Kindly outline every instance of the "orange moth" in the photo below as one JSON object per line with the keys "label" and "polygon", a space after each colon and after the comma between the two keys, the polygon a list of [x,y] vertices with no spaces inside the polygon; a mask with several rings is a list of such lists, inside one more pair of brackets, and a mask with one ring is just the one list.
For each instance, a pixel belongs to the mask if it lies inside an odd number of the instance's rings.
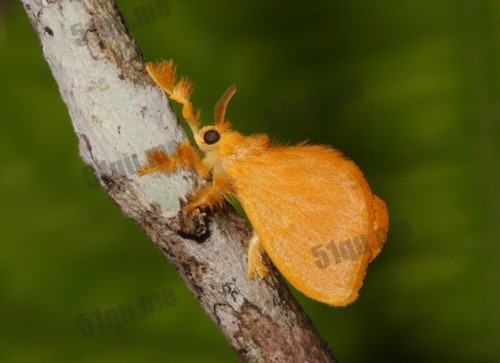
{"label": "orange moth", "polygon": [[385,203],[372,193],[368,184],[358,167],[330,146],[302,144],[294,146],[278,146],[270,143],[268,136],[262,134],[246,136],[233,130],[225,115],[227,104],[237,89],[232,85],[222,96],[215,107],[214,125],[201,127],[199,113],[189,101],[193,86],[185,76],[177,79],[175,63],[171,60],[147,64],[146,69],[153,79],[173,100],[182,104],[182,113],[191,129],[202,156],[188,140],[181,142],[171,156],[159,149],[147,152],[147,163],[137,174],[142,175],[154,172],[173,173],[179,168],[191,168],[208,181],[203,186],[190,194],[183,210],[187,213],[197,208],[220,209],[228,197],[237,197],[255,230],[248,247],[248,277],[265,277],[269,270],[264,257],[265,253],[281,273],[293,286],[310,298],[334,306],[345,306],[356,299],[368,265],[379,253],[388,231],[388,217]]}

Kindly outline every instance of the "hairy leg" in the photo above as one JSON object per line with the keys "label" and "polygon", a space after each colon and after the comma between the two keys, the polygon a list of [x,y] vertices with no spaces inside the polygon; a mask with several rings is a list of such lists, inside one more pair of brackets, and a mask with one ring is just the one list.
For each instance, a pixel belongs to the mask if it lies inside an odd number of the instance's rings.
{"label": "hairy leg", "polygon": [[212,210],[217,209],[222,209],[226,197],[234,194],[231,181],[225,174],[217,172],[217,170],[214,170],[212,176],[212,182],[207,184],[192,193],[188,198],[188,204],[183,207],[184,212],[189,212],[197,208],[203,209],[208,208]]}
{"label": "hairy leg", "polygon": [[264,278],[268,274],[269,270],[264,261],[263,260],[263,255],[265,252],[260,244],[260,240],[258,236],[255,231],[249,243],[248,252],[248,267],[247,274],[249,279],[251,280],[256,273],[260,278]]}
{"label": "hairy leg", "polygon": [[146,68],[148,72],[158,86],[160,86],[169,96],[173,100],[183,105],[182,112],[183,115],[195,135],[198,131],[199,125],[199,111],[195,110],[189,99],[194,87],[190,81],[185,77],[181,77],[177,83],[177,79],[176,66],[172,60],[166,61],[165,60],[157,63],[147,63]]}
{"label": "hairy leg", "polygon": [[[169,175],[173,173],[180,168],[189,168],[195,170],[197,174],[204,178],[209,177],[210,168],[205,165],[203,161],[188,139],[180,144],[172,155],[168,155],[162,149],[151,150],[147,152],[147,156],[148,160],[145,166],[136,173],[141,176],[151,173],[160,172]],[[222,208],[226,196],[234,194],[230,180],[224,173],[214,170],[212,176],[212,181],[206,184],[202,187],[192,192],[188,197],[188,203],[183,207],[183,211],[187,213],[192,211],[197,208],[203,209],[208,208],[212,210]]]}
{"label": "hairy leg", "polygon": [[180,143],[172,155],[168,155],[161,149],[150,150],[146,152],[147,158],[147,164],[136,173],[140,176],[155,172],[161,172],[168,175],[173,173],[178,169],[183,167],[193,169],[202,177],[206,177],[208,173],[208,170],[203,163],[201,158],[188,139]]}

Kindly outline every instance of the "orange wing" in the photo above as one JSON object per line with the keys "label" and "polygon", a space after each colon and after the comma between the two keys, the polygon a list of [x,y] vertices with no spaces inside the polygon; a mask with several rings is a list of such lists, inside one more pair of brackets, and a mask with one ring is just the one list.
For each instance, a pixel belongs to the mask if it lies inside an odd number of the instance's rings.
{"label": "orange wing", "polygon": [[380,251],[388,229],[388,220],[385,203],[373,194],[359,169],[353,162],[344,158],[341,153],[327,147],[301,145],[290,147],[272,147],[257,156],[240,156],[237,160],[224,162],[226,171],[235,182],[236,194],[261,241],[262,246],[274,264],[289,282],[300,291],[311,298],[332,305],[341,306],[346,305],[356,299],[368,264]]}

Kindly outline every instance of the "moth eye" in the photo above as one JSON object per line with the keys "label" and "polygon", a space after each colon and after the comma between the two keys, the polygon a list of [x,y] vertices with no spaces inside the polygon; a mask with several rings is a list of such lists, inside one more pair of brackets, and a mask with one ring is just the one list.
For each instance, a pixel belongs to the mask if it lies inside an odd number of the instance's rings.
{"label": "moth eye", "polygon": [[215,130],[208,130],[204,135],[204,140],[206,144],[210,145],[214,144],[220,140],[220,134]]}

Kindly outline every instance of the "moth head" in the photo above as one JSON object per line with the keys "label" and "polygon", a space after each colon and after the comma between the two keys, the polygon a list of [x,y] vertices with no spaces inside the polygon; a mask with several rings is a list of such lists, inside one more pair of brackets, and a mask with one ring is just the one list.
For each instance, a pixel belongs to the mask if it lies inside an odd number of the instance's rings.
{"label": "moth head", "polygon": [[226,109],[229,101],[236,91],[236,87],[232,84],[224,93],[220,98],[215,107],[214,114],[214,125],[206,126],[200,129],[195,135],[195,140],[202,151],[207,152],[213,151],[220,148],[221,145],[224,144],[224,136],[231,132],[230,129],[230,124],[228,120],[226,120],[225,115]]}

